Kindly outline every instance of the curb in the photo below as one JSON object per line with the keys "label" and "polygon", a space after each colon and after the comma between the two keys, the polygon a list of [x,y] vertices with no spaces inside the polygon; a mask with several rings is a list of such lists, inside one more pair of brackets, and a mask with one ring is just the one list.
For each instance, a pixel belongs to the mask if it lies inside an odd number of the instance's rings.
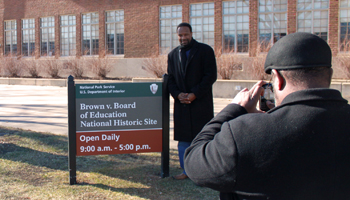
{"label": "curb", "polygon": [[[258,80],[217,80],[213,86],[213,94],[214,98],[232,98],[241,90],[245,88],[251,88]],[[46,86],[52,86],[67,87],[68,80],[66,79],[30,78],[8,78],[0,77],[0,84],[11,85],[23,85]],[[160,82],[163,80],[160,78],[134,78],[130,81],[116,80],[84,80],[76,79],[75,83],[81,84],[88,83],[105,83],[128,82]],[[333,80],[331,86],[332,89],[335,89],[341,92],[344,98],[350,101],[350,80]]]}

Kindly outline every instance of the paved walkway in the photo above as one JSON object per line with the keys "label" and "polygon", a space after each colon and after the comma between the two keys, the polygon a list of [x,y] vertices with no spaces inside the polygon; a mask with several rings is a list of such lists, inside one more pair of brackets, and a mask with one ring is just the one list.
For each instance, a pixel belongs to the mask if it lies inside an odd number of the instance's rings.
{"label": "paved walkway", "polygon": [[[19,128],[36,131],[45,132],[50,132],[55,134],[68,135],[67,103],[67,87],[41,86],[15,85],[0,85],[0,125],[3,126]],[[214,112],[216,114],[228,104],[232,99],[214,98]],[[177,148],[177,142],[173,140],[173,123],[172,115],[173,111],[172,106],[172,102],[171,100],[170,110],[171,114],[170,121],[170,148]]]}

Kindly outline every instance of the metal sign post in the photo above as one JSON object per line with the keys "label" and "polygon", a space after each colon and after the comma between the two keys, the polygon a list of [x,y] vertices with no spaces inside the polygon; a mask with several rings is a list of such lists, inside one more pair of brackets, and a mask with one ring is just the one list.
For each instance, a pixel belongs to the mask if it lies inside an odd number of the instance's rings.
{"label": "metal sign post", "polygon": [[162,148],[163,150],[161,154],[161,176],[162,178],[167,177],[169,177],[169,140],[170,142],[169,138],[170,132],[169,134],[170,127],[170,123],[169,125],[170,119],[169,113],[170,107],[170,103],[168,87],[167,88],[168,82],[168,76],[166,73],[164,76],[163,74],[163,79],[162,108],[163,126],[162,124],[163,130],[163,139],[162,143],[163,147]]}
{"label": "metal sign post", "polygon": [[68,79],[68,88],[67,86],[68,92],[68,141],[69,143],[68,147],[69,173],[69,179],[70,185],[76,184],[76,132],[76,114],[75,93],[75,85],[73,76],[69,76]]}

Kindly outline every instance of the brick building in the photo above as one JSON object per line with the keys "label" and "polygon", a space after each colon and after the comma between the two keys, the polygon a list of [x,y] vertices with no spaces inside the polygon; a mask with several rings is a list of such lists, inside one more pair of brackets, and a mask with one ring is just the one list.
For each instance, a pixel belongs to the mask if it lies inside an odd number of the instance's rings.
{"label": "brick building", "polygon": [[238,54],[247,58],[256,56],[257,48],[271,45],[286,34],[301,31],[314,33],[327,41],[331,47],[333,55],[347,51],[347,42],[349,37],[350,15],[350,0],[213,0],[209,1],[197,0],[57,0],[53,1],[37,0],[0,0],[0,46],[0,54],[5,55],[9,54],[38,59],[52,58],[63,59],[70,57],[76,57],[98,55],[103,56],[106,52],[113,57],[128,60],[123,62],[124,68],[135,68],[134,70],[130,70],[126,76],[134,76],[130,73],[136,73],[136,76],[148,76],[136,72],[142,64],[138,59],[156,56],[167,52],[178,45],[176,34],[176,25],[183,21],[192,23],[194,38],[199,41],[209,44],[216,50]]}

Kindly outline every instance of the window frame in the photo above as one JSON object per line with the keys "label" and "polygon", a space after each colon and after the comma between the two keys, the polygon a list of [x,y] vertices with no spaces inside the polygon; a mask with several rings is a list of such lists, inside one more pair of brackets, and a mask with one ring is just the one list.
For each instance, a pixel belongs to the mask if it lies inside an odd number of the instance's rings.
{"label": "window frame", "polygon": [[[166,54],[179,45],[179,43],[177,33],[177,27],[182,21],[182,6],[183,5],[179,4],[178,5],[174,5],[160,6],[159,9],[159,53],[162,54]],[[170,11],[169,16],[171,17],[162,17],[162,13],[166,13],[167,12],[162,12],[162,9],[167,10],[165,9],[170,8]],[[169,25],[170,26],[162,26],[162,24],[167,22],[165,21],[170,20]],[[170,32],[167,31],[169,30],[165,30],[168,32],[162,32],[163,29],[168,29],[166,28],[170,28]],[[164,40],[164,43],[168,42],[169,43],[169,47],[166,45],[162,45]],[[165,35],[169,35],[169,39],[167,40]],[[177,15],[178,12],[180,12],[180,16]],[[165,38],[163,39],[162,35],[163,36],[164,34]]]}
{"label": "window frame", "polygon": [[[110,54],[108,44],[108,25],[113,25],[114,28],[109,30],[113,30],[114,34],[113,48],[113,52],[111,55],[119,56],[123,56],[125,52],[125,23],[124,25],[125,17],[125,13],[124,9],[118,9],[116,10],[110,10],[105,12],[105,31],[106,39],[105,37],[106,50],[107,54]],[[122,16],[122,20],[118,21],[119,20],[116,20],[117,15],[112,16],[116,19],[113,21],[106,21],[108,20],[107,15],[108,12],[117,12],[115,11],[121,12],[122,10],[123,14],[123,15],[119,15],[120,18]],[[117,35],[117,30],[119,30],[122,29],[123,34],[123,38],[122,41],[119,41]],[[122,48],[119,48],[119,44],[122,43]],[[119,25],[123,27],[121,28],[117,28],[117,27]],[[118,53],[120,51],[123,53]]]}
{"label": "window frame", "polygon": [[[33,57],[35,54],[35,20],[36,19],[32,18],[21,19],[21,32],[22,30],[21,52],[22,56],[27,57]],[[28,54],[24,55],[24,49],[23,49],[25,45],[24,41],[27,40],[28,40],[27,49],[27,53]],[[25,21],[28,21],[28,27],[24,27],[25,25]],[[28,31],[28,34],[25,34],[25,31]],[[31,24],[34,26],[32,27],[30,27]],[[32,21],[34,22],[32,23],[29,22]],[[29,38],[24,38],[26,36]],[[32,30],[32,35],[31,33]],[[34,40],[31,40],[32,39]],[[32,44],[34,45],[31,45]]]}
{"label": "window frame", "polygon": [[[41,17],[40,20],[40,56],[54,56],[55,54],[55,18],[54,16],[51,16],[47,17]],[[51,48],[50,41],[50,33],[51,30],[49,29],[53,29],[53,33],[52,31],[53,37],[53,48]],[[52,22],[53,22],[53,24],[52,26],[48,25],[47,26],[43,26],[43,19],[50,20],[52,19],[54,21],[48,21],[47,20],[47,24],[49,24]],[[46,54],[43,54],[43,42],[45,42],[47,43],[46,50]],[[43,41],[43,30],[46,30],[46,41]]]}
{"label": "window frame", "polygon": [[[227,52],[231,53],[232,50],[234,51],[232,53],[248,53],[249,51],[249,0],[235,0],[233,1],[224,1],[222,4],[222,39],[223,49],[222,47],[223,52]],[[232,32],[232,30],[225,30],[225,25],[227,24],[229,25],[233,23],[225,23],[225,17],[234,17],[234,27],[235,25],[234,34],[234,44],[233,48],[228,43],[226,46],[225,39],[225,32]],[[238,31],[239,31],[243,32],[248,31],[247,36],[248,34],[247,40],[248,40],[245,51],[238,51],[238,47],[239,45],[237,41],[238,41]],[[230,3],[230,2],[235,4],[235,8],[234,6],[235,12],[233,13],[229,13],[225,14],[225,9],[230,9],[230,7],[226,8],[224,3]],[[245,7],[244,6],[240,7],[237,6],[238,1],[244,2],[248,3],[248,12],[243,11]],[[238,26],[237,24],[239,23],[248,23],[248,29],[242,29],[240,30],[236,27]],[[248,18],[248,22],[245,22],[243,19],[247,14]],[[243,17],[241,22],[237,22],[239,17]],[[242,12],[237,12],[238,8],[242,8]],[[242,46],[242,49],[244,49],[244,46]],[[228,34],[226,35],[230,35],[232,34]],[[240,35],[244,35],[246,34],[242,34]],[[244,36],[243,39],[244,41]]]}
{"label": "window frame", "polygon": [[[341,2],[342,4],[342,0],[340,0],[339,5],[339,17],[338,15],[339,23],[339,35],[338,48],[339,52],[349,52],[350,50],[350,4],[349,0],[348,3],[347,7],[342,7]],[[347,15],[348,20],[346,28],[347,30],[347,34],[345,35],[346,39],[343,41],[347,41],[344,47],[343,46],[343,42],[341,37],[342,35],[341,31],[342,27],[341,22],[342,17],[341,16],[341,11],[347,11],[348,13],[348,17]],[[345,50],[343,49],[343,48],[345,48]]]}
{"label": "window frame", "polygon": [[[91,12],[87,13],[83,13],[82,15],[81,26],[82,27],[81,32],[82,36],[81,37],[82,42],[81,40],[82,55],[86,56],[99,55],[99,17],[99,13],[97,12]],[[88,27],[88,31],[85,32],[89,32],[89,49],[85,50],[89,53],[85,54],[84,43],[84,28],[87,27]],[[85,15],[89,15],[90,16],[89,19],[91,23],[84,23],[84,17]],[[93,22],[93,14],[97,15],[97,22]],[[94,36],[96,38],[98,38],[97,40],[98,41],[94,43],[93,34]],[[98,47],[94,48],[94,46],[95,45]],[[93,28],[93,27],[97,27],[98,28]],[[95,31],[95,34],[92,33]]]}
{"label": "window frame", "polygon": [[[60,56],[72,56],[76,55],[77,51],[76,45],[77,43],[76,31],[77,23],[76,16],[74,15],[61,15],[60,18]],[[67,17],[67,24],[64,24],[62,23],[63,19],[62,20],[63,17]],[[63,43],[64,40],[62,39],[66,39],[67,40],[67,44]],[[67,32],[63,32],[63,31],[66,27],[67,28]],[[67,34],[67,38],[63,36],[64,33]],[[65,49],[63,48],[63,46],[67,46],[69,48]],[[73,25],[69,23],[72,21],[74,21]],[[70,40],[74,41],[71,44]],[[65,54],[67,50],[68,54],[68,55]],[[74,19],[70,19],[71,16]],[[72,37],[69,36],[72,35]],[[73,47],[75,48],[70,48]]]}
{"label": "window frame", "polygon": [[[5,20],[4,23],[4,55],[17,55],[18,40],[17,39],[17,20]],[[6,48],[7,44],[7,33],[9,33],[10,42],[9,40],[10,46],[9,45],[10,50],[7,54]],[[7,27],[6,23],[7,23],[10,22],[10,29],[7,29]],[[16,45],[15,52],[13,52],[14,48],[14,45]],[[13,21],[14,23],[14,27],[16,28],[13,28]],[[13,39],[15,38],[15,44],[13,40]]]}
{"label": "window frame", "polygon": [[[195,39],[199,42],[205,43],[213,47],[215,46],[215,3],[213,2],[207,2],[205,3],[196,3],[190,4],[189,9],[189,17],[190,23],[192,27],[193,37]],[[192,10],[192,7],[197,5],[201,5],[200,11],[200,15],[192,15],[193,12],[197,12],[200,10]],[[204,24],[203,21],[206,21],[206,17],[208,21],[209,22]],[[205,9],[206,4],[207,6],[208,4],[209,8],[210,9]],[[200,30],[196,30],[198,26],[201,26]],[[201,22],[199,25],[196,21],[198,21],[197,20]],[[211,31],[210,28],[211,24],[213,28]],[[207,38],[205,33],[209,33]],[[214,6],[211,9],[210,6]],[[208,14],[204,13],[208,12]],[[204,27],[207,26],[207,28]],[[204,30],[207,29],[207,31]]]}
{"label": "window frame", "polygon": [[[315,29],[320,28],[318,29],[326,28],[327,32],[325,41],[327,42],[329,38],[329,0],[322,0],[319,2],[326,1],[327,1],[327,8],[315,8],[315,5],[317,0],[311,0],[311,8],[299,9],[299,5],[303,2],[298,2],[301,0],[297,0],[297,17],[297,32],[309,32],[304,29],[306,29],[310,28],[311,29],[310,33],[314,34],[324,39],[322,35],[321,36],[316,34],[317,32],[315,34]],[[310,13],[311,15],[311,27],[302,27],[304,30],[299,30],[301,29],[299,26],[299,14],[301,14],[302,13]],[[314,19],[315,20],[319,19],[321,20],[325,18],[315,18],[314,16],[315,12],[323,12],[321,11],[325,11],[327,12],[326,17],[327,15],[327,24],[326,26],[322,26],[322,24],[320,24],[320,27],[315,27]],[[306,21],[304,16],[304,22]],[[320,33],[322,33],[321,30]]]}
{"label": "window frame", "polygon": [[[258,3],[258,40],[261,45],[266,45],[266,48],[268,45],[272,45],[278,41],[278,40],[287,35],[287,29],[288,25],[287,18],[288,3],[284,4],[281,2],[276,3],[275,0],[269,0],[272,2],[270,11],[261,11],[262,6],[261,3],[262,0],[259,0]],[[261,23],[265,23],[267,22],[271,22],[269,34],[270,34],[270,38],[269,40],[263,39],[261,38],[268,38],[262,36],[261,30],[269,30],[267,29],[262,29],[260,26]],[[283,19],[284,25],[286,27],[280,26],[277,28],[275,28],[275,22],[280,22],[283,20],[275,20],[275,19],[277,15],[284,15],[285,19],[284,21]],[[270,15],[271,21],[261,21],[262,15],[266,16],[265,17]],[[281,9],[275,10],[275,8],[279,5],[286,5],[286,6],[285,10]],[[284,29],[285,32],[283,33],[277,30],[282,30],[280,29]],[[267,1],[268,0],[264,0],[266,4]]]}

